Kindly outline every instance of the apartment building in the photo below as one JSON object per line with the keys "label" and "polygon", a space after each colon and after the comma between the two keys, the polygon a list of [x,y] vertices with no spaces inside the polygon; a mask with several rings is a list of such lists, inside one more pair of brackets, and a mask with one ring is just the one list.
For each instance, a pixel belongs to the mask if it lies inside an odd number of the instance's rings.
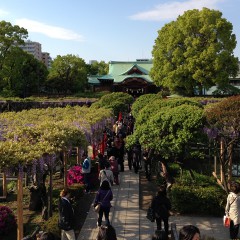
{"label": "apartment building", "polygon": [[46,68],[50,68],[51,67],[52,59],[49,53],[47,52],[42,52],[42,59],[43,63],[48,67]]}
{"label": "apartment building", "polygon": [[38,42],[36,42],[28,40],[26,42],[25,40],[25,45],[20,45],[19,47],[25,51],[31,54],[37,59],[40,61],[41,61],[49,68],[51,66],[51,62],[52,60],[49,53],[45,52],[42,52],[42,48],[40,43]]}

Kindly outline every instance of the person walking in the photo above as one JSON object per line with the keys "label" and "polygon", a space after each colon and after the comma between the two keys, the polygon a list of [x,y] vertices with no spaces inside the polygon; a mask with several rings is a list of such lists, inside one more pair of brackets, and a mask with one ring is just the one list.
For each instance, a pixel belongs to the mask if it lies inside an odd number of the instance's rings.
{"label": "person walking", "polygon": [[100,186],[102,185],[103,181],[107,181],[105,180],[109,181],[111,187],[113,184],[114,178],[113,173],[111,169],[111,166],[109,162],[108,161],[105,165],[105,169],[102,169],[99,173]]}
{"label": "person walking", "polygon": [[82,164],[82,173],[84,177],[85,191],[86,194],[90,193],[91,188],[91,184],[90,180],[91,181],[90,177],[91,169],[91,161],[89,157],[85,154],[84,156],[85,158]]}
{"label": "person walking", "polygon": [[105,180],[106,181],[103,181],[96,195],[94,202],[94,207],[96,207],[99,203],[100,205],[100,209],[98,213],[97,227],[98,226],[99,228],[102,224],[102,220],[103,216],[104,213],[106,224],[108,226],[110,225],[109,216],[111,205],[111,201],[113,198],[113,194],[110,186],[109,181]]}
{"label": "person walking", "polygon": [[106,163],[107,163],[107,159],[104,157],[102,153],[98,153],[98,159],[99,171],[105,169]]}
{"label": "person walking", "polygon": [[232,239],[237,239],[238,234],[239,230],[240,218],[240,199],[239,195],[240,191],[240,184],[236,182],[232,182],[230,185],[230,193],[228,194],[227,201],[225,209],[226,216],[229,216],[231,220],[230,223],[230,229],[229,227],[230,237]]}
{"label": "person walking", "polygon": [[155,215],[157,227],[157,230],[161,230],[162,228],[162,220],[164,224],[164,229],[167,236],[169,233],[169,216],[170,216],[169,212],[171,209],[171,203],[166,193],[166,187],[161,185],[157,194],[153,199],[151,203],[151,207],[153,210],[154,215]]}
{"label": "person walking", "polygon": [[184,226],[180,229],[179,234],[179,239],[177,240],[200,240],[200,232],[198,228],[196,226],[192,225],[187,225],[185,226]]}
{"label": "person walking", "polygon": [[58,209],[59,211],[59,218],[58,225],[61,231],[61,240],[75,240],[74,223],[74,211],[72,205],[70,201],[71,194],[69,190],[67,189],[65,189],[61,191],[60,196]]}
{"label": "person walking", "polygon": [[109,159],[109,164],[110,162],[112,173],[113,171],[114,183],[117,185],[119,185],[119,175],[118,162],[114,156],[111,156]]}

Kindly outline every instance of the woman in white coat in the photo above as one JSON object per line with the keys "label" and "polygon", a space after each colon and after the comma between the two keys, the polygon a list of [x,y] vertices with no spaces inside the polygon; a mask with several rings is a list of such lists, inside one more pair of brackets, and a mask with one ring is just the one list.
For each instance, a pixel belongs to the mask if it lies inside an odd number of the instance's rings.
{"label": "woman in white coat", "polygon": [[230,217],[231,221],[230,222],[230,238],[232,239],[236,239],[238,238],[238,234],[240,221],[240,194],[239,196],[240,190],[240,184],[236,182],[232,182],[230,185],[230,193],[228,194],[226,207],[225,209],[226,215]]}

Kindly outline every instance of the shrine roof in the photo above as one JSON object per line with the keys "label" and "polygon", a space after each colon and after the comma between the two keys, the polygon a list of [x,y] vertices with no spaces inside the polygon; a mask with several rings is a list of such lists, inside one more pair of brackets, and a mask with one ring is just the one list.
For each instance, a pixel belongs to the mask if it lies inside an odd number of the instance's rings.
{"label": "shrine roof", "polygon": [[91,84],[101,84],[99,83],[106,80],[107,81],[111,80],[115,83],[120,83],[129,78],[141,78],[148,82],[152,83],[153,82],[149,75],[149,73],[153,65],[152,60],[141,60],[137,61],[130,61],[132,62],[126,61],[110,61],[109,66],[109,72],[107,75],[95,76],[89,76],[87,81]]}
{"label": "shrine roof", "polygon": [[138,68],[141,71],[146,74],[148,74],[153,65],[152,60],[149,60],[145,61],[135,61],[131,62],[117,61],[110,61],[109,66],[109,74],[111,74],[113,76],[117,75],[121,75],[125,74],[129,71],[134,67]]}

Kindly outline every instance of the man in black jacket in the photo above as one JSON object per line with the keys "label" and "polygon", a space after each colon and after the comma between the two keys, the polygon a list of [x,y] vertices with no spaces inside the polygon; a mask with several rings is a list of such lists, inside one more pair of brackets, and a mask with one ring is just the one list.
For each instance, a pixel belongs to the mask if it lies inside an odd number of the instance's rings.
{"label": "man in black jacket", "polygon": [[155,215],[157,227],[157,230],[161,230],[161,225],[163,220],[164,225],[164,229],[166,233],[167,236],[169,232],[169,216],[170,216],[169,212],[171,209],[171,203],[168,197],[167,198],[166,190],[165,186],[160,186],[159,190],[157,194],[153,199],[151,205],[152,208]]}
{"label": "man in black jacket", "polygon": [[70,201],[71,194],[70,194],[69,190],[65,189],[60,193],[59,208],[59,227],[61,230],[61,240],[75,240],[74,223],[74,211],[72,205]]}

